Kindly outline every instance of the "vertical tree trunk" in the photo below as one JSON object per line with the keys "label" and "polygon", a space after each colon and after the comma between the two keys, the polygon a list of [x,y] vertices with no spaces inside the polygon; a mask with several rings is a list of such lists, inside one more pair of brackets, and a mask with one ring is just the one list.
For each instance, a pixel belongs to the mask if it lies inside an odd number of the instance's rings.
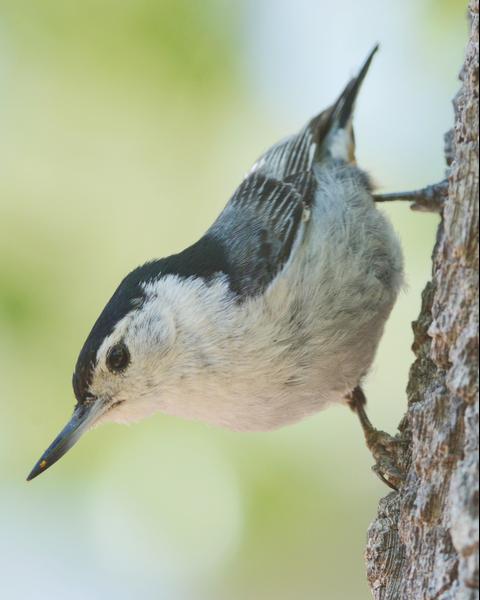
{"label": "vertical tree trunk", "polygon": [[453,131],[447,134],[448,191],[433,257],[433,278],[424,291],[421,314],[413,326],[416,360],[411,369],[408,391],[408,411],[399,428],[399,439],[404,442],[401,458],[406,470],[406,479],[401,489],[381,500],[377,517],[369,529],[366,556],[369,583],[375,600],[473,600],[478,598],[479,583],[478,488],[479,407],[478,394],[478,164],[479,155],[478,134],[478,69],[479,63],[478,0],[471,0],[469,7],[471,32],[461,76],[462,86],[454,102],[455,122]]}

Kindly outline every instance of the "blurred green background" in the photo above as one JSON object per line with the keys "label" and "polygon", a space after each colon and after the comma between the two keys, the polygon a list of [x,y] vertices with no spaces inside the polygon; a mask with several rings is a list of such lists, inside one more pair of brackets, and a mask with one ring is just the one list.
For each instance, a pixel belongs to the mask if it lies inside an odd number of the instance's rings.
{"label": "blurred green background", "polygon": [[[111,425],[92,431],[53,469],[29,485],[24,480],[35,460],[68,418],[74,403],[70,380],[77,354],[93,322],[122,276],[140,262],[179,250],[202,235],[259,153],[331,102],[377,40],[382,46],[359,99],[356,123],[359,161],[386,191],[414,188],[443,178],[442,136],[452,123],[451,99],[456,92],[466,33],[463,0],[345,1],[338,3],[321,0],[83,0],[0,0],[0,586],[3,599],[289,600],[364,600],[369,597],[362,556],[368,526],[386,489],[370,472],[371,460],[354,416],[339,406],[295,426],[270,434],[236,434],[160,416],[129,428]],[[405,387],[411,358],[411,322],[419,312],[420,292],[428,278],[437,217],[409,212],[408,206],[386,206],[404,245],[408,286],[393,312],[366,387],[374,424],[393,432],[405,409]]]}

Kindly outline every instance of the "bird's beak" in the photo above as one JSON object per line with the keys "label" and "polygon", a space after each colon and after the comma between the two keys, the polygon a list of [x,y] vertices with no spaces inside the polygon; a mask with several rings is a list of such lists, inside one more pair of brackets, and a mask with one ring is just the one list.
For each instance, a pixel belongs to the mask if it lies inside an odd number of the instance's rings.
{"label": "bird's beak", "polygon": [[99,418],[108,408],[108,404],[102,399],[96,398],[84,403],[77,405],[70,420],[48,448],[43,454],[28,476],[27,481],[32,480],[60,459]]}

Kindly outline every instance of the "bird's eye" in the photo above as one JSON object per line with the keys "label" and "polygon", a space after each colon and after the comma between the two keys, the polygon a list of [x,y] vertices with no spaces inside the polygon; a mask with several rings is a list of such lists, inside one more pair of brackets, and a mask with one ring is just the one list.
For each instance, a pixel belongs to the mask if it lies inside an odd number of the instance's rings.
{"label": "bird's eye", "polygon": [[107,354],[106,361],[107,368],[112,372],[117,373],[124,371],[128,365],[130,361],[130,354],[128,349],[126,345],[122,342],[121,342],[111,347]]}

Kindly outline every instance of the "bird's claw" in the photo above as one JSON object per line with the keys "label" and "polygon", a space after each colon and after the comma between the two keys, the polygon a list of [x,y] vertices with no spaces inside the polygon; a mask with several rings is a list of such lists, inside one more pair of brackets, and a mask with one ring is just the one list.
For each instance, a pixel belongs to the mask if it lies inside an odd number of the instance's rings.
{"label": "bird's claw", "polygon": [[367,444],[376,462],[372,469],[381,480],[392,489],[397,490],[400,488],[405,478],[404,472],[400,466],[400,461],[399,459],[400,451],[403,445],[401,440],[382,431],[373,429],[365,433]]}
{"label": "bird's claw", "polygon": [[405,442],[399,437],[394,437],[387,433],[374,428],[367,415],[365,410],[366,398],[362,388],[358,386],[351,393],[347,395],[347,401],[351,408],[357,415],[363,429],[367,445],[375,461],[375,465],[371,468],[383,482],[394,490],[398,490],[402,484],[405,478],[401,458],[404,453],[404,446]]}

